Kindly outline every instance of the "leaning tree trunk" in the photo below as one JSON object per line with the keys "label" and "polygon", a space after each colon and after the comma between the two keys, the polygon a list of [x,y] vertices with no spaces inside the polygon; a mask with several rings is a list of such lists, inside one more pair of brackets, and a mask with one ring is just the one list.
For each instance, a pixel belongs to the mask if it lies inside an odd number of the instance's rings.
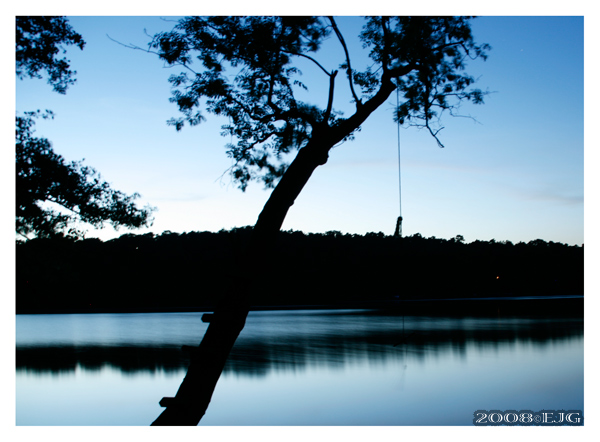
{"label": "leaning tree trunk", "polygon": [[274,190],[259,216],[244,254],[234,267],[235,274],[227,291],[220,300],[214,314],[203,316],[203,320],[209,321],[209,326],[199,346],[191,351],[191,361],[186,375],[175,397],[162,399],[160,403],[166,408],[151,425],[197,425],[205,413],[211,399],[214,389],[221,374],[231,349],[245,324],[253,292],[260,280],[266,264],[271,257],[277,235],[289,209],[316,168],[327,161],[327,154],[332,146],[309,144],[300,151]]}
{"label": "leaning tree trunk", "polygon": [[265,265],[271,257],[276,238],[289,209],[317,167],[326,163],[330,149],[356,130],[374,110],[384,102],[395,88],[388,75],[384,73],[380,89],[372,98],[358,107],[357,112],[342,124],[335,127],[324,126],[314,128],[310,142],[300,150],[271,194],[254,227],[250,241],[234,268],[236,272],[226,293],[222,296],[214,314],[209,316],[210,324],[201,343],[192,353],[188,371],[174,398],[163,398],[160,403],[166,408],[151,425],[197,425],[205,413],[210,401],[231,349],[244,326],[252,297],[252,291],[256,289]]}

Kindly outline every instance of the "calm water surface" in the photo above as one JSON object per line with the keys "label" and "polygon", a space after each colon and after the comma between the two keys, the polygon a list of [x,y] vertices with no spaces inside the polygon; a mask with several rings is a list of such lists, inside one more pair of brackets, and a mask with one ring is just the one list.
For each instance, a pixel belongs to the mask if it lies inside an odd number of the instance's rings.
{"label": "calm water surface", "polygon": [[[474,410],[502,410],[583,409],[583,319],[576,318],[496,317],[405,317],[373,311],[289,311],[251,312],[226,366],[201,425],[472,425]],[[17,353],[16,386],[16,425],[149,425],[163,410],[157,403],[163,396],[174,396],[186,372],[188,358],[181,345],[197,345],[208,326],[200,321],[201,313],[151,313],[145,314],[17,315],[16,322]]]}

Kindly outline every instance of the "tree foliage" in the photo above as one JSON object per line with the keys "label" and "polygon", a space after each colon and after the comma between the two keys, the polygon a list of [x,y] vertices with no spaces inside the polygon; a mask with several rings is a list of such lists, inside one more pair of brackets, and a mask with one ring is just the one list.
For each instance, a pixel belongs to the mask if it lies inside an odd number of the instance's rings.
{"label": "tree foliage", "polygon": [[[16,142],[16,232],[25,237],[33,233],[38,237],[49,237],[61,234],[66,231],[69,235],[78,237],[83,234],[72,225],[77,222],[85,222],[99,229],[107,221],[116,228],[122,226],[137,228],[148,225],[151,220],[151,208],[138,209],[135,204],[138,194],[128,196],[111,188],[94,169],[79,162],[67,163],[62,156],[55,153],[48,139],[33,137],[34,117],[37,113],[29,112],[22,117],[17,117]],[[52,203],[68,211],[58,211],[47,203]]]}
{"label": "tree foliage", "polygon": [[85,47],[85,42],[80,34],[76,33],[71,27],[65,17],[51,16],[16,16],[16,74],[18,78],[42,78],[41,72],[45,72],[48,76],[48,83],[53,86],[54,91],[64,94],[67,88],[76,81],[74,76],[77,72],[70,69],[70,62],[65,58],[57,58],[60,52],[67,53],[62,45],[75,45],[81,49]]}
{"label": "tree foliage", "polygon": [[[67,163],[62,156],[54,152],[49,139],[33,137],[34,118],[41,116],[38,111],[25,113],[16,117],[16,232],[27,239],[32,234],[38,237],[47,237],[66,234],[75,237],[81,237],[84,233],[75,227],[75,223],[84,222],[100,229],[107,221],[116,228],[120,226],[138,228],[152,223],[151,213],[154,209],[148,206],[142,209],[135,205],[138,193],[128,196],[111,188],[94,169],[79,162]],[[68,86],[76,82],[67,58],[56,58],[63,45],[76,45],[82,49],[86,43],[70,26],[65,17],[16,17],[16,74],[18,78],[42,78],[40,72],[45,71],[48,76],[48,82],[56,92],[64,94]],[[43,117],[51,117],[52,113],[48,111]],[[57,206],[62,209],[56,211]]]}
{"label": "tree foliage", "polygon": [[[485,93],[471,87],[475,79],[463,73],[466,59],[485,58],[489,46],[475,44],[467,17],[368,17],[360,37],[374,64],[361,71],[353,69],[349,49],[334,17],[188,17],[180,20],[173,30],[155,35],[149,46],[170,66],[182,65],[185,71],[170,78],[173,88],[173,100],[183,115],[168,122],[180,130],[185,124],[196,125],[203,120],[203,111],[226,117],[230,122],[223,126],[223,134],[237,138],[237,143],[227,145],[227,154],[236,162],[231,172],[234,179],[244,190],[251,179],[262,180],[268,187],[274,187],[287,169],[286,153],[306,147],[311,140],[319,138],[331,147],[352,137],[364,121],[397,87],[404,99],[396,110],[395,120],[427,128],[443,148],[437,134],[442,128],[436,125],[437,118],[445,111],[452,113],[463,99],[481,104]],[[300,58],[308,60],[320,71],[329,88],[327,105],[321,108],[298,99],[298,91],[307,88],[295,63]],[[353,98],[355,112],[346,118],[333,108],[338,69],[345,73],[347,87]],[[335,69],[326,69],[327,60],[318,61],[319,51],[325,39],[337,38],[344,62]]]}

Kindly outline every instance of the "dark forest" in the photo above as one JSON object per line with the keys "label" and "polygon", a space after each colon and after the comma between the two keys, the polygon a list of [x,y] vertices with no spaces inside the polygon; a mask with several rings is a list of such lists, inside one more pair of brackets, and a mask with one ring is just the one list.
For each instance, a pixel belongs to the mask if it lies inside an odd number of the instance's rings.
{"label": "dark forest", "polygon": [[[452,239],[426,238],[418,234],[406,237],[387,236],[381,233],[354,235],[331,232],[320,234],[287,231],[280,233],[272,259],[263,263],[261,273],[255,275],[260,288],[250,295],[253,307],[317,306],[348,307],[391,305],[400,301],[430,299],[532,296],[560,296],[583,295],[584,248],[540,240],[514,244],[508,241],[475,241],[467,244],[460,235]],[[228,284],[234,278],[241,250],[250,238],[251,227],[225,231],[151,234],[139,235],[129,234],[104,242],[98,239],[71,240],[66,238],[38,239],[16,243],[16,313],[124,311],[211,311]]]}

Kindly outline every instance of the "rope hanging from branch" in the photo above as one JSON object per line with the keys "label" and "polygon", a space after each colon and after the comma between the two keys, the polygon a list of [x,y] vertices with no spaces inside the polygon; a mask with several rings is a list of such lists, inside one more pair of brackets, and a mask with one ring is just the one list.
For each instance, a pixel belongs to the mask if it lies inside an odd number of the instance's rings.
{"label": "rope hanging from branch", "polygon": [[[400,123],[398,120],[397,125],[397,136],[398,158],[398,173],[399,181],[398,179],[399,187],[399,215],[397,219],[395,231],[394,236],[398,237],[402,237],[402,220],[403,222],[402,213],[401,190],[401,168],[400,145],[401,147],[400,138]],[[396,90],[397,105],[396,110],[399,106],[399,90],[397,87]]]}

